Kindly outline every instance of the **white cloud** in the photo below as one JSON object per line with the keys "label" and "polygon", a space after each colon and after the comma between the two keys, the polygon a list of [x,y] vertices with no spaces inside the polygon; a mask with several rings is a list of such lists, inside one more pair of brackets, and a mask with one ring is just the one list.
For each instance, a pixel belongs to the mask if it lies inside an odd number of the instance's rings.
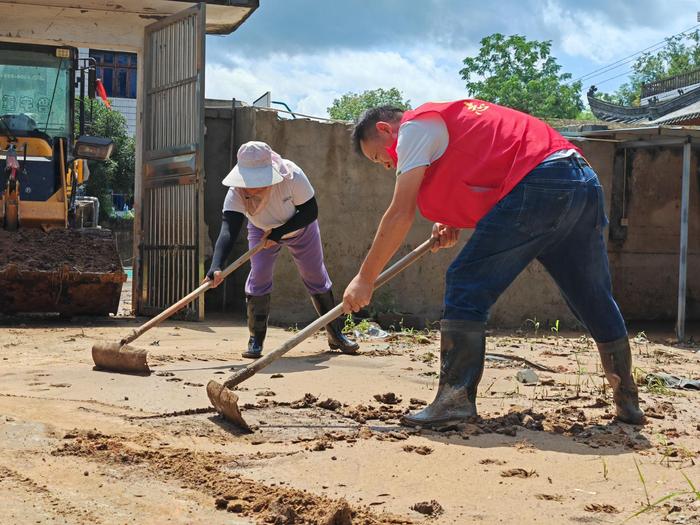
{"label": "white cloud", "polygon": [[389,51],[353,49],[320,51],[302,55],[275,53],[256,58],[232,54],[227,56],[227,64],[210,62],[206,67],[206,93],[209,98],[229,99],[233,97],[250,102],[267,91],[271,91],[274,100],[280,100],[289,104],[294,111],[317,116],[327,116],[326,109],[334,99],[349,91],[360,92],[368,89],[397,87],[414,106],[426,101],[454,99],[465,96],[466,90],[459,74],[462,59],[469,54],[471,50],[454,51],[427,44],[400,51]]}
{"label": "white cloud", "polygon": [[[540,16],[546,27],[559,33],[555,46],[571,56],[585,58],[597,64],[607,64],[637,52],[646,47],[662,41],[667,36],[693,26],[695,10],[681,9],[680,2],[677,9],[669,9],[665,19],[649,26],[633,25],[617,19],[604,11],[588,9],[585,2],[575,7],[565,7],[559,0],[549,0],[542,5]],[[625,72],[624,65],[618,72]],[[630,68],[629,63],[626,68]]]}

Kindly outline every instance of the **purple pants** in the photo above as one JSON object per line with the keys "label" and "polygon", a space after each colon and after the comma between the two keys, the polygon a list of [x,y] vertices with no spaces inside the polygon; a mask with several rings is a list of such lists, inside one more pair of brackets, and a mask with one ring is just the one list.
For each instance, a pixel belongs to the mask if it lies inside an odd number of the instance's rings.
{"label": "purple pants", "polygon": [[[269,294],[272,289],[274,264],[282,246],[287,246],[293,258],[305,286],[310,294],[321,294],[331,289],[332,284],[325,266],[318,222],[314,221],[303,229],[292,238],[281,239],[276,246],[262,250],[251,258],[251,270],[246,281],[245,290],[246,295],[259,296]],[[248,222],[248,241],[250,250],[258,244],[265,232]]]}

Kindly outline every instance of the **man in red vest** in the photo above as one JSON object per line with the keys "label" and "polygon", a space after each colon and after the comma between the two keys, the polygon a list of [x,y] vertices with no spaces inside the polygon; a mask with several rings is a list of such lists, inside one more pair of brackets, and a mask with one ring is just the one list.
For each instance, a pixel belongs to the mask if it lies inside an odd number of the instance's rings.
{"label": "man in red vest", "polygon": [[435,222],[432,235],[438,239],[437,249],[456,245],[460,229],[475,228],[471,238],[447,270],[443,318],[441,322],[441,374],[435,400],[420,412],[403,417],[403,423],[413,426],[436,427],[462,422],[476,416],[476,392],[483,372],[485,352],[485,325],[491,307],[506,288],[534,258],[540,261],[557,283],[568,305],[596,341],[607,379],[612,385],[618,420],[641,425],[644,421],[631,371],[631,354],[625,323],[613,296],[603,231],[607,224],[602,187],[578,148],[545,123],[529,115],[485,101],[471,99],[445,103],[427,103],[410,112],[386,106],[368,110],[359,118],[352,135],[357,152],[397,173],[394,196],[381,221],[373,243],[359,271],[344,292],[345,312],[357,311],[370,303],[375,279],[401,245],[414,220],[416,206],[424,217]]}

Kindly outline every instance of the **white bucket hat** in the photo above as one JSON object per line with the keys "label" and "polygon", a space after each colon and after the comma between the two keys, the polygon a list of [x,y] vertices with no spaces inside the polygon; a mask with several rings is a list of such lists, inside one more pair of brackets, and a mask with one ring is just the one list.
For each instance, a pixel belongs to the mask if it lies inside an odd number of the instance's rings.
{"label": "white bucket hat", "polygon": [[222,184],[229,187],[246,188],[257,188],[269,186],[276,184],[289,176],[289,171],[281,156],[272,150],[268,144],[258,141],[251,141],[241,145],[237,154],[237,163],[228,175],[223,179]]}

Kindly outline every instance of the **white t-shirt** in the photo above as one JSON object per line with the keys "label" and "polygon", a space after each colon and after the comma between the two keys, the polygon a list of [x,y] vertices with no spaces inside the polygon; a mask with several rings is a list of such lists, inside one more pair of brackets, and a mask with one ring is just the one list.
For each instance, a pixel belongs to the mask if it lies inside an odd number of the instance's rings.
{"label": "white t-shirt", "polygon": [[[226,196],[223,207],[223,211],[231,211],[243,213],[253,225],[263,230],[268,230],[282,225],[295,215],[297,206],[306,202],[314,196],[314,190],[301,168],[291,161],[283,159],[290,171],[292,176],[272,186],[270,197],[265,207],[253,216],[247,214],[243,200],[234,187],[230,187]],[[291,232],[283,237],[287,238],[294,235],[298,232]]]}
{"label": "white t-shirt", "polygon": [[[397,168],[397,175],[421,166],[429,166],[443,155],[449,143],[449,135],[447,127],[442,117],[436,113],[426,113],[406,122],[400,126],[398,135],[397,152],[398,159]],[[574,155],[580,156],[575,149],[559,150],[545,158],[542,162],[565,158]]]}
{"label": "white t-shirt", "polygon": [[399,129],[397,148],[398,161],[397,166],[397,175],[421,166],[429,166],[443,155],[449,143],[449,136],[447,127],[441,116],[436,113],[426,113],[402,124]]}

